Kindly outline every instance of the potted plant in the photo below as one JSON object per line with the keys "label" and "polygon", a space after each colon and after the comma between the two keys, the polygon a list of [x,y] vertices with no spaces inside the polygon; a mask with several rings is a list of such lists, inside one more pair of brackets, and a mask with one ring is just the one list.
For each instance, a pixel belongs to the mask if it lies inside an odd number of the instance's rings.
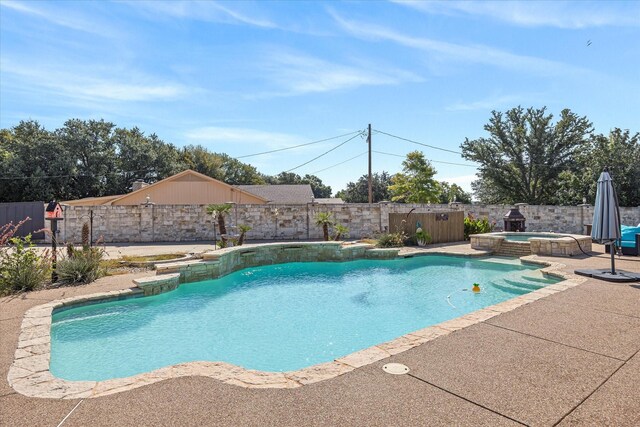
{"label": "potted plant", "polygon": [[419,246],[425,246],[430,243],[432,239],[429,233],[425,231],[420,227],[418,227],[416,231],[416,240]]}

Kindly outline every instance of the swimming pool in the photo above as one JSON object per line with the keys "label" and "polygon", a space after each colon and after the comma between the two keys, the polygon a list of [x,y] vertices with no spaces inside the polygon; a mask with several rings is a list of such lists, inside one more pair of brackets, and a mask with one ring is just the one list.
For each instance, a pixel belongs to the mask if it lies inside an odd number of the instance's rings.
{"label": "swimming pool", "polygon": [[[433,255],[405,259],[281,264],[244,269],[215,280],[184,284],[174,291],[158,295],[64,309],[54,312],[51,328],[51,348],[50,371],[57,377],[69,380],[101,380],[126,377],[179,363],[193,361],[223,361],[250,369],[276,372],[289,371],[329,361],[430,325],[436,324],[537,289],[560,280],[542,275],[535,267],[516,262],[508,263],[493,262],[489,259],[473,259]],[[481,293],[473,293],[470,288],[475,281],[481,285]]]}

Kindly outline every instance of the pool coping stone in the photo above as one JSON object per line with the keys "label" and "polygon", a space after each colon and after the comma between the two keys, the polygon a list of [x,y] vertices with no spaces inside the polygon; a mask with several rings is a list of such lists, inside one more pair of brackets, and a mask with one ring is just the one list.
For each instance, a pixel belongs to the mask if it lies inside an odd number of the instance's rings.
{"label": "pool coping stone", "polygon": [[[335,360],[287,372],[271,372],[252,370],[224,362],[197,361],[177,364],[129,377],[97,381],[70,381],[55,377],[49,370],[52,314],[57,310],[101,302],[118,300],[146,295],[144,288],[146,284],[160,278],[177,287],[178,273],[140,278],[133,281],[138,287],[127,289],[91,294],[60,299],[36,306],[25,312],[14,359],[7,376],[9,384],[19,393],[31,397],[65,399],[91,398],[104,396],[133,389],[168,379],[186,376],[202,376],[216,379],[224,383],[252,389],[269,388],[295,388],[337,377],[358,368],[369,365],[467,327],[484,321],[550,295],[572,288],[588,280],[584,277],[561,271],[565,264],[540,259],[535,255],[519,258],[522,262],[541,266],[542,273],[559,278],[563,281],[441,323],[408,333],[393,339],[341,357]],[[472,255],[439,248],[435,251],[418,254],[466,256]]]}

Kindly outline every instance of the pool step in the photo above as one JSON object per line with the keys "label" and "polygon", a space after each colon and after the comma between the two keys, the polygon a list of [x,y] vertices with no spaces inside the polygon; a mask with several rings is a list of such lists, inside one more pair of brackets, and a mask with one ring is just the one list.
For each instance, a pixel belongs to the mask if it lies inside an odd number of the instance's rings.
{"label": "pool step", "polygon": [[495,288],[511,294],[518,295],[523,295],[528,293],[532,291],[529,289],[525,289],[518,287],[511,286],[504,284],[500,284],[492,281],[488,283],[490,284],[489,285]]}
{"label": "pool step", "polygon": [[545,287],[539,284],[522,282],[523,281],[518,281],[506,279],[503,279],[507,284],[516,287],[529,290],[536,290]]}
{"label": "pool step", "polygon": [[520,257],[524,256],[531,255],[530,243],[528,243],[503,241],[500,246],[496,254],[502,256],[511,256]]}
{"label": "pool step", "polygon": [[535,282],[547,285],[556,283],[558,280],[551,277],[544,277],[541,273],[541,277],[525,276],[521,276],[524,278],[528,280],[529,281]]}

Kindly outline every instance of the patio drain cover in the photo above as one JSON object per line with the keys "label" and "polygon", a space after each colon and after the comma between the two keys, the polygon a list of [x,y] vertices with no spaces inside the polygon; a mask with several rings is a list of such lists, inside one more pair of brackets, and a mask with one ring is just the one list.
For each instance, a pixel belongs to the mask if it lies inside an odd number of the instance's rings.
{"label": "patio drain cover", "polygon": [[399,375],[407,374],[409,372],[409,368],[406,365],[398,363],[389,363],[384,365],[382,369],[388,374]]}

